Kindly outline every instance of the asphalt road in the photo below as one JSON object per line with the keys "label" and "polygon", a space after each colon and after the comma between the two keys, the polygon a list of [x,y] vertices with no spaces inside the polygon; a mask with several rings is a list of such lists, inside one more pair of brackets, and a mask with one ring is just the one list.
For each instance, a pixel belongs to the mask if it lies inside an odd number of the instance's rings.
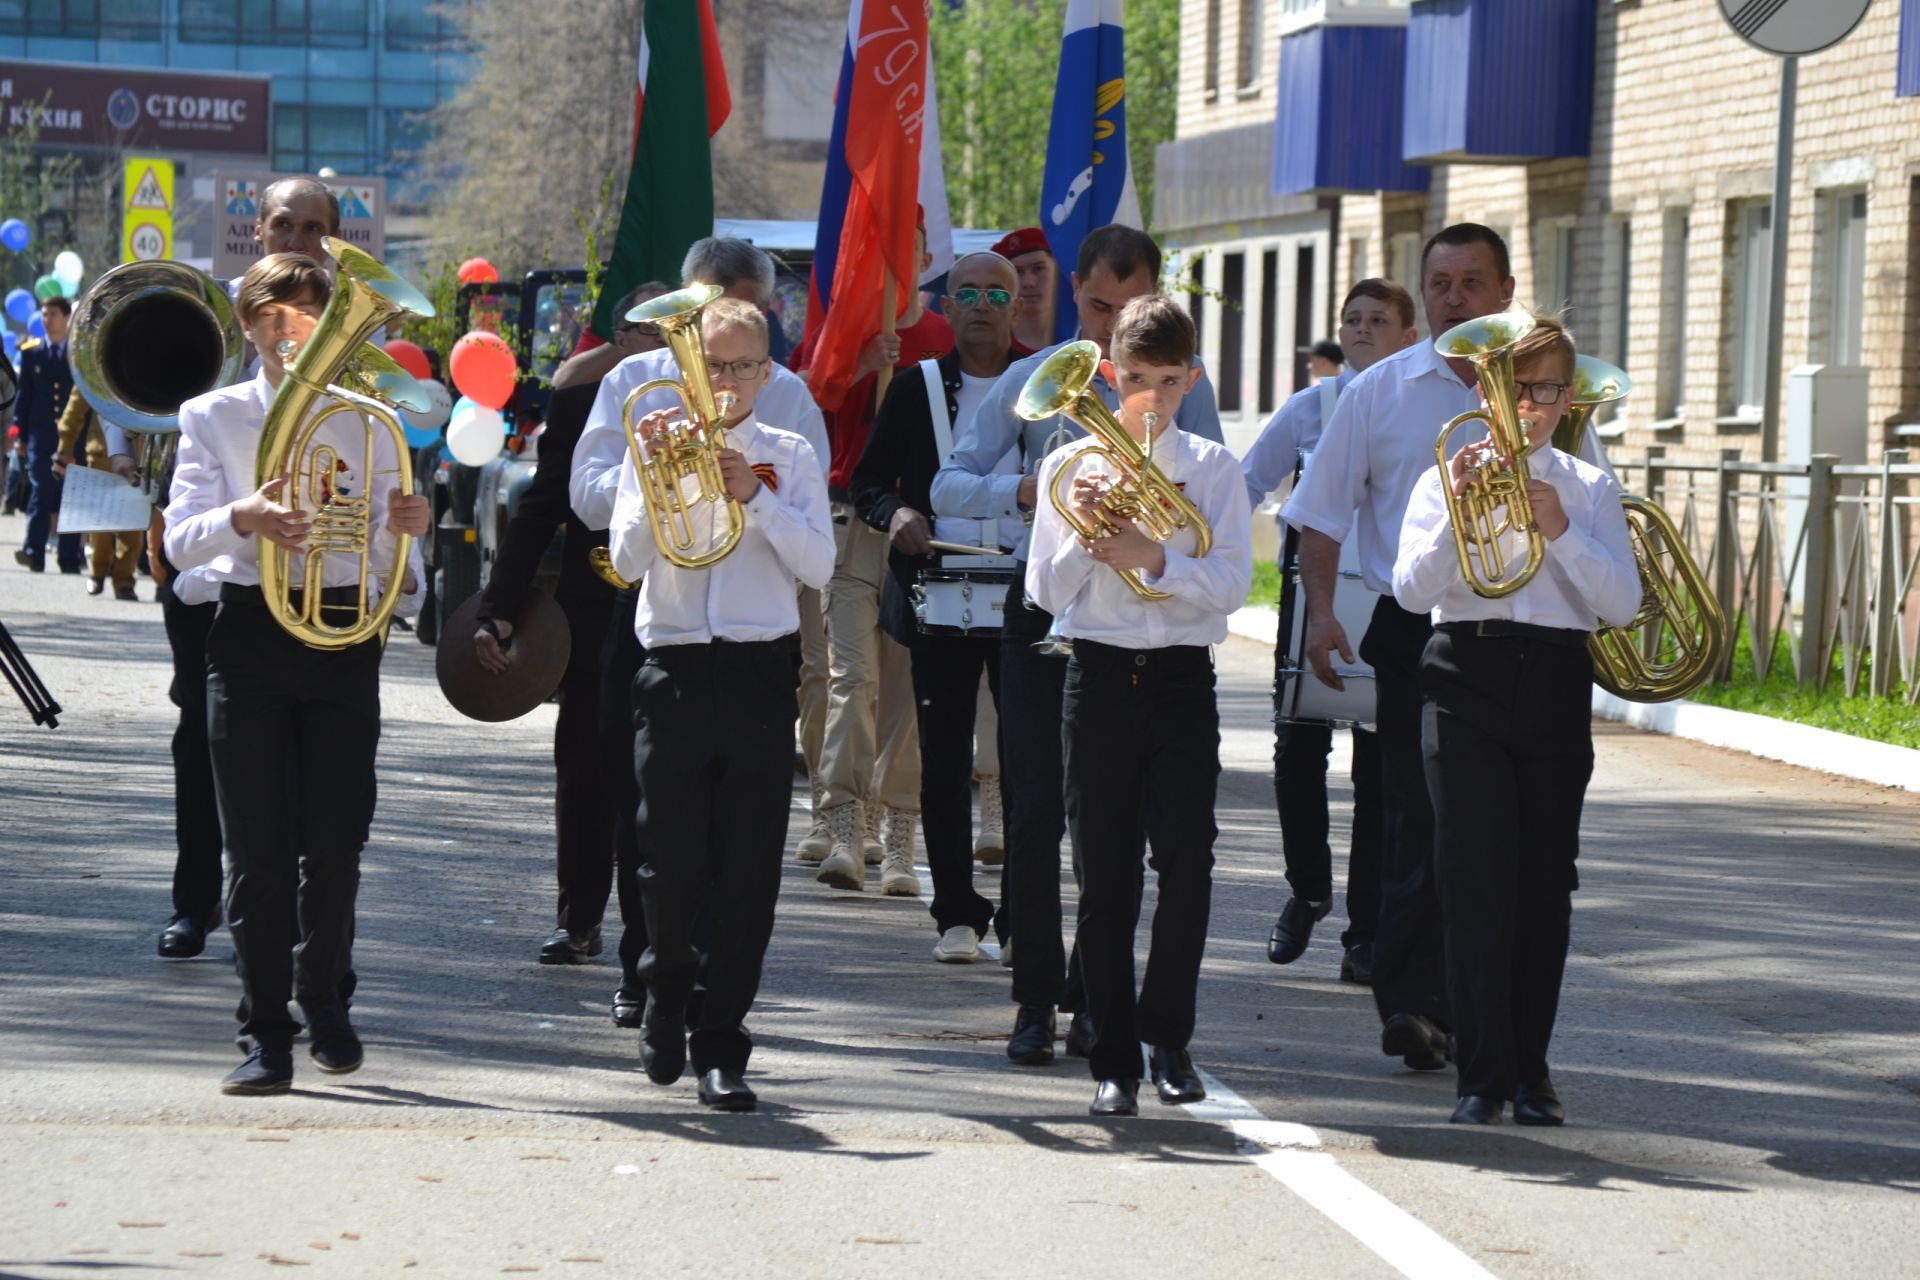
{"label": "asphalt road", "polygon": [[[1271,803],[1264,648],[1236,639],[1219,651],[1225,758],[1213,921],[1194,1057],[1221,1087],[1212,1105],[1095,1124],[1084,1062],[1015,1069],[1002,1056],[1012,1013],[1003,969],[935,966],[932,925],[919,903],[828,891],[790,864],[753,1030],[759,1114],[717,1117],[639,1074],[634,1037],[606,1021],[615,965],[544,969],[532,961],[551,914],[550,707],[504,729],[461,721],[439,699],[428,650],[398,634],[385,665],[380,807],[360,898],[356,1016],[368,1064],[347,1078],[301,1070],[291,1097],[222,1098],[237,988],[224,932],[193,963],[156,960],[172,859],[167,650],[156,606],[84,597],[80,578],[34,577],[0,559],[0,615],[67,709],[58,731],[37,730],[0,698],[0,1276],[263,1274],[276,1265],[340,1275],[906,1274],[1713,1276],[1920,1275],[1920,798],[1602,725],[1554,1066],[1571,1118],[1563,1131],[1448,1127],[1452,1083],[1382,1058],[1367,993],[1337,982],[1336,927],[1287,969],[1266,963],[1263,937],[1284,896]],[[1336,756],[1336,838],[1344,848],[1344,761]],[[0,520],[0,550],[19,545],[18,517]]]}

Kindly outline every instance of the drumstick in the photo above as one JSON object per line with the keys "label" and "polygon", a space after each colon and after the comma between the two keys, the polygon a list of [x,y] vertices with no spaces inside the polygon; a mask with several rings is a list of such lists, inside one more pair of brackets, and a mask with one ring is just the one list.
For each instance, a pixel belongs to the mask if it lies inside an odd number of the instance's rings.
{"label": "drumstick", "polygon": [[949,554],[1000,556],[1005,554],[999,547],[975,546],[939,540],[930,540],[929,545],[936,551]]}

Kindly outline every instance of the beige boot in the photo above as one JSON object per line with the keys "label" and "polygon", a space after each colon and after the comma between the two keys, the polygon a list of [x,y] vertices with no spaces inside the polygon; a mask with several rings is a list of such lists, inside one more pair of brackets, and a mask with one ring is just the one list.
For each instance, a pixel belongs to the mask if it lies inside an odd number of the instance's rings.
{"label": "beige boot", "polygon": [[914,867],[914,843],[918,812],[888,807],[885,812],[884,853],[881,865],[881,889],[885,896],[920,897],[921,889]]}
{"label": "beige boot", "polygon": [[831,835],[830,851],[820,867],[816,880],[832,887],[857,891],[863,891],[865,868],[859,841],[859,806],[855,802],[832,808],[825,813]]}
{"label": "beige boot", "polygon": [[880,831],[883,806],[879,800],[861,801],[862,825],[862,845],[865,864],[878,865],[882,862],[884,851]]}
{"label": "beige boot", "polygon": [[831,834],[823,808],[825,790],[816,777],[811,783],[811,828],[800,841],[796,849],[796,859],[803,863],[818,864],[828,856],[831,846]]}
{"label": "beige boot", "polygon": [[978,818],[974,843],[975,856],[980,865],[999,866],[1004,860],[1004,835],[1000,779],[998,775],[983,775],[978,780]]}

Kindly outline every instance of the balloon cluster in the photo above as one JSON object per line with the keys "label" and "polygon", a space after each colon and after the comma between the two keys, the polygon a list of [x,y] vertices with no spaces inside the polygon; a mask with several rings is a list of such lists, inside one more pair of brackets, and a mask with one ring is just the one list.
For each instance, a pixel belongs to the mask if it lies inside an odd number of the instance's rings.
{"label": "balloon cluster", "polygon": [[[37,277],[31,290],[17,287],[7,292],[2,303],[6,317],[24,328],[28,336],[38,339],[46,338],[45,324],[39,313],[40,304],[51,299],[76,297],[84,274],[84,264],[80,256],[72,250],[64,250],[55,257],[52,271]],[[27,224],[20,218],[10,218],[0,221],[0,246],[14,253],[24,253],[32,243],[32,234]],[[0,343],[10,361],[16,360],[20,336],[10,329],[0,330]]]}

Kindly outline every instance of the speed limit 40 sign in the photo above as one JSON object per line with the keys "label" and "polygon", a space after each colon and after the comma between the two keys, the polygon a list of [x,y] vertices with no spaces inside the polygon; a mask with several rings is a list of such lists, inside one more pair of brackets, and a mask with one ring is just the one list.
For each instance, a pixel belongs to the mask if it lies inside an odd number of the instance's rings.
{"label": "speed limit 40 sign", "polygon": [[126,217],[123,250],[123,262],[170,259],[172,256],[171,218],[156,218],[130,213]]}

